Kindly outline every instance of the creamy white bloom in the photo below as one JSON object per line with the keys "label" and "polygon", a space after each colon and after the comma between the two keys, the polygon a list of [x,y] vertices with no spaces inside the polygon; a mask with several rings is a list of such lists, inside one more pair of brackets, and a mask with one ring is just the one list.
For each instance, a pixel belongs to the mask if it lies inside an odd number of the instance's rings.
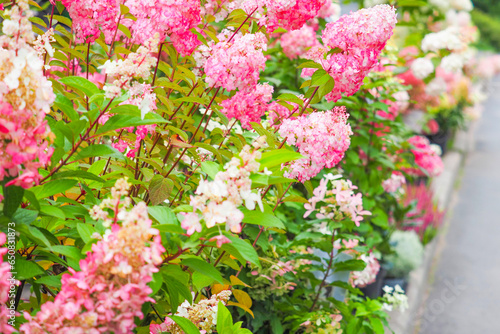
{"label": "creamy white bloom", "polygon": [[439,77],[434,79],[427,85],[425,89],[426,93],[427,94],[431,96],[438,96],[446,92],[447,90],[447,85],[444,79]]}
{"label": "creamy white bloom", "polygon": [[465,47],[465,45],[460,38],[460,31],[455,27],[451,27],[436,33],[431,33],[426,35],[423,40],[421,45],[423,52],[436,52],[443,49],[447,49],[452,51],[456,51],[461,50]]}
{"label": "creamy white bloom", "polygon": [[414,60],[411,66],[411,69],[416,78],[423,79],[424,79],[434,72],[434,66],[431,60],[427,58],[419,58],[415,60]]}
{"label": "creamy white bloom", "polygon": [[367,9],[369,7],[373,7],[378,5],[385,4],[389,1],[385,0],[366,0],[364,1],[364,5]]}
{"label": "creamy white bloom", "polygon": [[461,71],[464,66],[464,61],[463,57],[459,54],[453,53],[443,58],[440,65],[446,72],[450,72],[455,73]]}

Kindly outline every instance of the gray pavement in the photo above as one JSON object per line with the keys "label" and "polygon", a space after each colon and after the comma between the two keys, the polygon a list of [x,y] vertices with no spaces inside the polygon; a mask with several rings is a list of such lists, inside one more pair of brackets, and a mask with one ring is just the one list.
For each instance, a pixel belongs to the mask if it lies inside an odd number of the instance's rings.
{"label": "gray pavement", "polygon": [[458,192],[450,223],[444,237],[431,284],[430,293],[424,304],[425,308],[420,323],[420,334],[500,334],[500,91],[497,80],[495,87],[485,105],[485,110],[476,130],[476,139],[474,148],[467,158],[461,187]]}

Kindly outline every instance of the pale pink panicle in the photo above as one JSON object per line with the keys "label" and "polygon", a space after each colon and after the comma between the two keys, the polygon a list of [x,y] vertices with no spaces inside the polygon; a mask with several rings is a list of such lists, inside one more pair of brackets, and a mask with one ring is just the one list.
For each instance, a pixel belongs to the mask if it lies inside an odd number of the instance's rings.
{"label": "pale pink panicle", "polygon": [[210,49],[208,57],[204,63],[204,70],[206,74],[206,82],[210,86],[222,87],[229,91],[235,90],[237,88],[241,90],[251,90],[257,85],[259,78],[259,72],[265,68],[266,59],[262,52],[267,50],[267,39],[263,33],[259,32],[255,34],[249,34],[243,35],[239,34],[233,35],[226,40],[222,40]]}
{"label": "pale pink panicle", "polygon": [[[9,323],[11,316],[10,312],[7,307],[11,285],[15,285],[16,283],[15,279],[13,278],[10,270],[11,266],[4,258],[8,251],[7,247],[0,247],[0,278],[1,276],[0,285],[0,332],[6,334],[10,334],[16,331]],[[6,242],[6,235],[0,232],[0,246],[3,246]]]}
{"label": "pale pink panicle", "polygon": [[209,241],[215,241],[218,248],[220,248],[222,245],[227,243],[231,243],[231,240],[225,236],[221,234],[210,239]]}
{"label": "pale pink panicle", "polygon": [[318,17],[332,20],[336,20],[340,17],[341,9],[340,5],[336,1],[330,0],[326,0],[325,4],[322,7],[318,13]]}
{"label": "pale pink panicle", "polygon": [[[321,219],[326,218],[337,221],[348,218],[354,222],[359,227],[364,215],[371,215],[371,212],[364,210],[363,205],[362,194],[353,192],[358,188],[349,180],[344,180],[336,178],[332,178],[327,175],[320,180],[320,185],[313,191],[313,195],[304,206],[306,210],[304,218],[308,217],[311,213],[316,212],[316,218]],[[332,188],[327,187],[330,183]]]}
{"label": "pale pink panicle", "polygon": [[409,173],[420,176],[427,176],[434,177],[440,175],[444,168],[442,160],[438,153],[432,148],[428,139],[424,137],[420,136],[413,136],[407,141],[414,146],[411,150],[415,158],[415,162],[420,169],[413,169],[406,171]]}
{"label": "pale pink panicle", "polygon": [[202,226],[200,223],[200,218],[197,213],[192,212],[188,212],[190,213],[181,213],[181,214],[184,218],[181,223],[181,227],[186,230],[186,235],[191,235],[195,232],[201,232],[202,230]]}
{"label": "pale pink panicle", "polygon": [[33,48],[34,36],[29,19],[32,15],[27,0],[19,1],[4,13],[3,29],[4,35],[0,36],[0,43],[2,47],[0,51],[0,181],[6,178],[12,178],[6,186],[15,185],[27,188],[39,183],[40,177],[38,169],[47,165],[50,160],[53,150],[49,145],[52,135],[45,119],[55,98],[52,88],[52,83],[45,78],[43,72],[44,63]]}
{"label": "pale pink panicle", "polygon": [[[132,80],[147,79],[152,75],[150,70],[157,64],[157,58],[152,54],[158,51],[159,34],[155,34],[152,38],[148,40],[139,47],[136,52],[128,54],[125,60],[107,60],[99,69],[104,70],[106,75],[115,79],[112,84],[104,87],[106,93],[106,97],[113,98],[120,96],[123,89],[132,89],[135,95],[139,95],[143,94],[154,95],[151,91],[150,86],[144,83],[140,86],[132,85]],[[141,101],[146,99],[142,97]]]}
{"label": "pale pink panicle", "polygon": [[379,5],[374,7],[359,10],[349,15],[344,15],[338,20],[332,23],[328,23],[322,37],[324,45],[328,46],[333,49],[338,48],[346,52],[365,49],[375,51],[379,53],[383,50],[387,42],[391,37],[397,21],[396,15],[394,7],[387,5]]}
{"label": "pale pink panicle", "polygon": [[403,185],[406,184],[406,179],[402,173],[400,172],[396,172],[396,171],[392,173],[390,178],[386,180],[383,181],[382,185],[385,191],[389,193],[395,193],[400,189],[402,189]]}
{"label": "pale pink panicle", "polygon": [[336,240],[334,247],[336,249],[344,249],[348,250],[358,246],[359,242],[360,241],[356,239],[352,239],[346,240],[347,239],[342,239],[342,243],[341,244],[340,240]]}
{"label": "pale pink panicle", "polygon": [[201,180],[195,192],[195,196],[191,196],[190,204],[193,208],[193,212],[184,214],[185,218],[182,227],[190,234],[201,229],[199,222],[202,218],[208,228],[221,224],[225,224],[226,230],[236,233],[241,233],[241,223],[244,217],[243,213],[237,208],[243,204],[249,210],[254,210],[258,204],[260,210],[263,211],[263,206],[260,193],[252,191],[252,182],[249,175],[259,171],[260,165],[256,160],[261,159],[261,153],[256,150],[252,150],[250,146],[246,145],[240,153],[239,158],[233,157],[224,167],[225,170],[217,173],[213,181]]}
{"label": "pale pink panicle", "polygon": [[54,54],[54,50],[51,45],[50,43],[55,41],[55,38],[53,37],[54,33],[54,29],[50,27],[43,35],[39,35],[34,43],[33,47],[37,53],[40,58],[43,59],[44,55],[47,54],[51,58]]}
{"label": "pale pink panicle", "polygon": [[247,91],[239,91],[234,96],[220,103],[223,108],[221,112],[225,114],[228,118],[237,118],[241,123],[242,128],[249,130],[252,129],[250,122],[255,122],[260,123],[261,118],[264,114],[272,97],[273,87],[266,83],[264,84],[257,84],[254,89]]}
{"label": "pale pink panicle", "polygon": [[[224,290],[215,295],[215,293],[208,299],[202,299],[197,303],[191,305],[189,301],[185,301],[179,306],[175,315],[176,316],[185,318],[192,322],[200,331],[200,333],[205,333],[209,334],[214,332],[217,322],[218,309],[219,303],[226,305],[229,300],[232,293],[230,290]],[[167,316],[162,324],[150,324],[150,334],[160,334],[164,333],[181,334],[185,332],[179,326]]]}
{"label": "pale pink panicle", "polygon": [[[102,239],[92,246],[92,251],[88,252],[86,258],[80,261],[81,272],[68,267],[69,273],[62,275],[62,287],[54,300],[42,304],[40,311],[33,317],[25,313],[28,322],[20,326],[21,333],[29,334],[48,333],[60,334],[73,333],[131,333],[136,326],[135,318],[143,319],[142,305],[146,302],[155,302],[149,295],[152,291],[148,284],[152,279],[152,274],[158,272],[158,267],[162,262],[161,256],[164,251],[158,230],[154,229],[148,215],[146,203],[142,202],[130,208],[130,198],[126,197],[130,186],[125,179],[118,180],[112,191],[112,197],[104,200],[99,207],[94,207],[92,217],[97,212],[106,212],[109,216],[104,219],[112,222],[111,229],[106,231]],[[114,212],[109,214],[106,208]]]}
{"label": "pale pink panicle", "polygon": [[284,54],[291,59],[295,59],[301,56],[306,53],[307,49],[316,46],[321,45],[317,39],[315,30],[311,27],[305,24],[302,28],[295,30],[290,31],[286,33],[281,36],[280,41]]}
{"label": "pale pink panicle", "polygon": [[[379,55],[392,35],[397,20],[394,7],[386,5],[380,5],[366,9],[362,9],[349,15],[344,15],[337,21],[327,24],[322,36],[324,46],[312,47],[304,57],[319,63],[335,80],[335,85],[331,93],[327,94],[325,98],[330,101],[337,101],[344,96],[350,96],[357,92],[362,85],[364,77],[377,65]],[[301,76],[311,76],[317,69],[304,69]],[[328,55],[329,50],[338,48],[339,52]]]}
{"label": "pale pink panicle", "polygon": [[198,25],[201,21],[201,4],[199,0],[126,0],[124,4],[129,8],[131,14],[135,16],[137,20],[126,19],[121,22],[131,30],[133,43],[142,44],[149,39],[153,38],[155,34],[159,34],[160,41],[163,41],[167,35],[170,36],[171,41],[178,52],[185,56],[190,55],[200,43],[194,33],[190,31]]}
{"label": "pale pink panicle", "polygon": [[262,20],[267,26],[269,32],[273,32],[276,28],[281,27],[290,30],[299,29],[309,20],[317,16],[320,10],[326,2],[331,0],[260,0],[267,7],[267,15]]}
{"label": "pale pink panicle", "polygon": [[62,4],[66,7],[72,20],[73,28],[76,38],[76,43],[91,43],[98,39],[101,32],[104,34],[106,43],[111,43],[116,32],[118,16],[120,15],[120,0],[61,0]]}
{"label": "pale pink panicle", "polygon": [[287,144],[296,146],[298,150],[305,158],[293,161],[288,167],[286,174],[287,177],[298,179],[300,182],[304,182],[315,176],[324,168],[331,168],[338,164],[342,159],[350,144],[351,128],[347,121],[348,116],[345,107],[335,107],[333,111],[320,112],[316,112],[309,115],[304,115],[294,119],[284,119],[279,129],[279,133],[282,138],[286,138]]}
{"label": "pale pink panicle", "polygon": [[378,273],[380,269],[380,265],[379,262],[372,252],[369,255],[363,254],[359,258],[366,263],[366,268],[362,271],[353,272],[351,278],[352,285],[358,287],[365,287],[370,284],[374,282]]}

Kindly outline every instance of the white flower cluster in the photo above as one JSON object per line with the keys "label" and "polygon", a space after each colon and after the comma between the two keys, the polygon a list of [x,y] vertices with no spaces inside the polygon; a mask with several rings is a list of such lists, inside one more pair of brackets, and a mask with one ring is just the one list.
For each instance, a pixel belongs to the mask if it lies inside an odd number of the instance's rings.
{"label": "white flower cluster", "polygon": [[429,82],[429,84],[425,87],[425,91],[427,95],[432,96],[439,96],[447,91],[447,85],[446,81],[442,78],[438,77]]}
{"label": "white flower cluster", "polygon": [[359,258],[366,263],[366,268],[362,271],[353,272],[351,277],[353,286],[364,287],[375,282],[378,273],[380,269],[380,265],[378,260],[373,253],[368,254],[370,255],[362,254]]}
{"label": "white flower cluster", "polygon": [[190,205],[193,207],[193,212],[183,213],[184,219],[180,225],[187,230],[187,234],[190,235],[196,231],[201,232],[202,227],[200,223],[201,218],[205,221],[207,227],[210,228],[218,224],[226,224],[226,230],[230,230],[235,233],[241,233],[241,223],[244,217],[243,213],[237,208],[244,204],[248,210],[254,210],[257,204],[262,212],[263,206],[260,194],[251,190],[252,182],[250,178],[250,173],[259,171],[260,165],[256,160],[260,159],[261,153],[255,149],[252,153],[251,146],[245,146],[240,154],[241,159],[234,157],[224,167],[225,171],[217,173],[213,181],[201,180],[195,193],[196,195],[191,197]]}
{"label": "white flower cluster", "polygon": [[415,60],[414,60],[412,64],[411,65],[411,69],[415,77],[419,79],[424,79],[430,75],[434,70],[434,66],[431,60],[427,58],[419,58]]}
{"label": "white flower cluster", "polygon": [[434,33],[427,34],[424,38],[421,45],[424,52],[438,52],[439,50],[446,49],[452,51],[459,51],[465,48],[466,45],[463,42],[460,37],[460,31],[455,27],[449,27],[441,31]]}
{"label": "white flower cluster", "polygon": [[470,11],[473,9],[473,5],[471,0],[429,0],[429,4],[436,6],[436,7],[445,12],[446,11],[450,9],[462,10],[466,11]]}
{"label": "white flower cluster", "polygon": [[399,308],[400,311],[403,312],[408,308],[408,299],[406,295],[404,290],[398,285],[396,285],[395,288],[389,286],[385,286],[383,289],[384,293],[383,298],[387,301],[383,304],[383,308],[388,311],[392,311],[394,307]]}
{"label": "white flower cluster", "polygon": [[458,11],[451,9],[446,13],[446,21],[448,25],[452,26],[467,27],[471,25],[472,24],[471,20],[471,16],[469,12],[463,11]]}
{"label": "white flower cluster", "polygon": [[135,53],[130,53],[125,60],[107,60],[99,69],[104,70],[106,74],[111,77],[115,77],[115,80],[111,86],[105,86],[106,97],[111,98],[118,97],[121,93],[122,89],[130,89],[130,84],[133,78],[139,78],[146,79],[150,77],[151,73],[151,69],[156,63],[156,57],[151,56],[151,53],[157,52],[159,41],[159,34],[156,34],[154,37],[145,42],[145,45],[139,47]]}
{"label": "white flower cluster", "polygon": [[443,58],[440,66],[447,72],[451,73],[455,73],[461,71],[465,64],[465,60],[463,56],[462,55],[457,53],[453,53]]}

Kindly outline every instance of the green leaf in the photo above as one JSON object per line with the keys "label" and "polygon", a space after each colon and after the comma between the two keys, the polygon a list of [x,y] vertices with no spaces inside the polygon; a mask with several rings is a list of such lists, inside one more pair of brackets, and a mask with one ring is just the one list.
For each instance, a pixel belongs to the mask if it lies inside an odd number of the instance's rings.
{"label": "green leaf", "polygon": [[200,334],[200,332],[198,328],[189,320],[183,317],[177,316],[167,316],[171,319],[187,334]]}
{"label": "green leaf", "polygon": [[47,216],[56,217],[60,219],[64,220],[66,219],[66,215],[64,213],[59,207],[51,205],[41,205],[40,209],[40,213]]}
{"label": "green leaf", "polygon": [[16,279],[20,280],[24,280],[40,275],[45,275],[45,270],[33,261],[29,261],[25,258],[21,256],[16,253],[15,257],[15,262],[13,272],[16,272]]}
{"label": "green leaf", "polygon": [[35,282],[38,284],[43,284],[47,286],[56,288],[60,289],[62,285],[61,282],[61,276],[59,275],[55,276],[44,276],[40,278],[38,278]]}
{"label": "green leaf", "polygon": [[273,227],[281,229],[285,229],[285,226],[282,221],[273,214],[274,213],[262,212],[258,207],[254,210],[248,210],[245,208],[241,209],[244,215],[243,222],[245,223],[267,227]]}
{"label": "green leaf", "polygon": [[70,77],[66,77],[59,79],[59,82],[68,86],[79,90],[83,92],[86,96],[90,97],[96,94],[100,93],[100,91],[98,87],[93,83],[86,79],[82,77],[76,76],[68,76]]}
{"label": "green leaf", "polygon": [[76,226],[78,232],[84,243],[87,243],[92,240],[92,234],[98,231],[90,224],[82,223],[78,223]]}
{"label": "green leaf", "polygon": [[213,279],[222,284],[223,284],[223,280],[222,276],[218,270],[212,265],[200,259],[196,258],[186,258],[188,259],[184,259],[181,263],[186,266],[187,266],[193,270]]}
{"label": "green leaf", "polygon": [[198,272],[194,272],[192,276],[192,280],[193,284],[198,291],[199,291],[205,287],[209,286],[210,285],[214,282],[214,279],[207,276]]}
{"label": "green leaf", "polygon": [[223,244],[221,248],[237,258],[242,264],[246,264],[246,262],[249,262],[260,267],[260,263],[258,255],[251,243],[229,234],[224,234],[230,239],[231,243]]}
{"label": "green leaf", "polygon": [[163,276],[161,273],[157,272],[152,274],[152,279],[148,284],[152,290],[151,294],[149,295],[153,295],[157,293],[163,284]]}
{"label": "green leaf", "polygon": [[205,161],[201,163],[201,168],[203,172],[205,172],[213,181],[215,178],[215,176],[221,169],[219,164],[215,162],[209,161]]}
{"label": "green leaf", "polygon": [[109,157],[122,160],[126,160],[123,154],[116,149],[110,146],[102,144],[89,145],[91,146],[86,147],[79,152],[75,160],[81,160],[86,158],[95,157]]}
{"label": "green leaf", "polygon": [[168,199],[172,191],[174,186],[174,182],[169,178],[165,178],[160,175],[156,175],[151,181],[149,187],[149,197],[153,205],[157,205],[163,202]]}
{"label": "green leaf", "polygon": [[306,61],[298,66],[297,69],[308,68],[312,68],[321,69],[323,68],[322,65],[313,61]]}
{"label": "green leaf", "polygon": [[185,299],[190,303],[192,303],[192,297],[191,292],[187,286],[172,276],[168,275],[164,275],[164,279],[163,280],[166,286],[170,301],[171,308],[173,313],[177,312],[177,309],[179,304],[179,295],[182,299],[182,303]]}
{"label": "green leaf", "polygon": [[148,207],[148,211],[149,215],[155,219],[159,224],[164,225],[178,225],[178,222],[175,216],[175,215],[169,207],[163,206],[150,206],[152,207]]}
{"label": "green leaf", "polygon": [[86,172],[88,171],[79,170],[75,170],[73,171],[67,171],[59,172],[53,175],[52,178],[54,180],[59,179],[70,178],[78,178],[87,179],[104,183],[106,181],[100,177],[92,173]]}
{"label": "green leaf", "polygon": [[217,320],[217,326],[216,324],[217,333],[222,334],[227,334],[232,333],[232,328],[233,322],[231,314],[225,305],[221,302],[220,301],[218,305]]}
{"label": "green leaf", "polygon": [[[118,114],[112,117],[107,121],[105,125],[98,129],[96,133],[97,135],[106,133],[114,130],[128,127],[132,127],[146,125],[167,123],[169,122],[159,115],[155,113],[147,113],[143,119],[141,118],[140,111],[136,106],[132,106],[137,109],[137,116]],[[110,111],[114,113],[116,111]]]}
{"label": "green leaf", "polygon": [[370,220],[376,225],[382,227],[388,227],[388,217],[387,215],[382,209],[378,208],[373,212],[374,217]]}
{"label": "green leaf", "polygon": [[304,158],[302,155],[294,151],[289,150],[285,149],[277,149],[279,150],[274,150],[263,153],[261,158],[259,162],[260,162],[260,170],[264,170],[265,167],[269,168],[279,166],[284,163]]}
{"label": "green leaf", "polygon": [[72,101],[65,96],[59,93],[58,93],[55,100],[54,105],[58,108],[67,116],[70,121],[78,121],[80,117],[78,113],[75,111],[74,106]]}
{"label": "green leaf", "polygon": [[74,246],[60,245],[55,245],[51,247],[51,248],[53,252],[63,255],[74,260],[78,261],[84,258],[85,258],[85,256],[81,254],[81,253],[80,249]]}
{"label": "green leaf", "polygon": [[8,217],[11,218],[19,207],[22,201],[24,194],[24,189],[21,187],[12,185],[10,186],[3,186],[3,194],[4,198],[3,203],[3,214]]}
{"label": "green leaf", "polygon": [[39,202],[34,193],[28,190],[25,190],[24,193],[24,197],[28,200],[29,204],[33,206],[35,209],[40,210],[40,206]]}
{"label": "green leaf", "polygon": [[151,227],[157,229],[161,232],[171,233],[180,234],[184,234],[185,232],[180,226],[172,224],[163,224],[161,225],[154,225]]}
{"label": "green leaf", "polygon": [[341,262],[336,262],[335,265],[335,272],[346,271],[361,271],[366,267],[366,263],[362,260],[349,260]]}
{"label": "green leaf", "polygon": [[78,182],[77,180],[67,179],[62,179],[60,180],[56,180],[48,182],[43,185],[32,188],[33,191],[38,199],[45,198],[58,194],[64,193],[68,190],[75,186]]}

